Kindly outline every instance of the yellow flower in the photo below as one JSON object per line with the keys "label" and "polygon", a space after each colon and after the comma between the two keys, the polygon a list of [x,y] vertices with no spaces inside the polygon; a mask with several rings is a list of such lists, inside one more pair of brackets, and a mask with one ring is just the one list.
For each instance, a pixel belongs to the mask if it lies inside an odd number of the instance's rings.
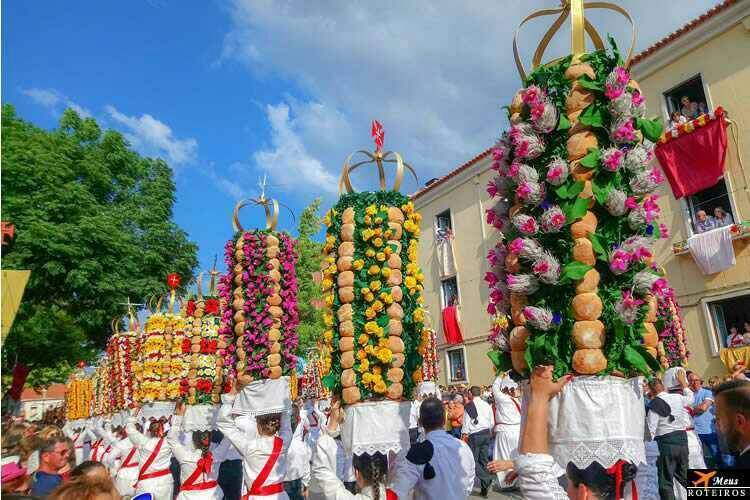
{"label": "yellow flower", "polygon": [[424,297],[420,295],[421,296],[417,297],[416,302],[419,304],[423,304],[424,302]]}
{"label": "yellow flower", "polygon": [[424,310],[421,308],[416,308],[413,314],[413,317],[414,321],[419,322],[421,322],[420,323],[424,321]]}
{"label": "yellow flower", "polygon": [[374,249],[370,248],[369,247],[366,251],[366,256],[371,258],[375,256],[376,255],[376,251]]}
{"label": "yellow flower", "polygon": [[406,274],[409,275],[414,275],[418,273],[419,271],[418,265],[413,263],[408,263],[406,266]]}
{"label": "yellow flower", "polygon": [[389,294],[390,295],[387,295],[382,299],[385,304],[389,305],[393,303],[394,301],[393,296]]}
{"label": "yellow flower", "polygon": [[365,295],[369,293],[370,293],[370,289],[366,287],[364,287],[360,289],[361,294]]}
{"label": "yellow flower", "polygon": [[422,219],[421,213],[415,212],[411,215],[411,218],[417,223],[419,223]]}
{"label": "yellow flower", "polygon": [[374,350],[374,348],[373,346],[368,344],[368,345],[365,346],[365,352],[368,354],[373,354]]}
{"label": "yellow flower", "polygon": [[382,284],[381,283],[379,280],[375,280],[375,281],[370,282],[370,289],[373,291],[378,291],[381,287]]}
{"label": "yellow flower", "polygon": [[411,201],[406,204],[401,206],[401,210],[406,214],[409,214],[413,212],[414,211],[414,207],[412,202]]}
{"label": "yellow flower", "polygon": [[365,311],[365,317],[368,319],[372,319],[376,316],[376,312],[371,308],[367,308]]}
{"label": "yellow flower", "polygon": [[404,284],[408,287],[406,288],[412,289],[416,287],[417,283],[416,284],[416,279],[412,276],[407,276],[404,280]]}
{"label": "yellow flower", "polygon": [[383,304],[381,301],[377,300],[375,301],[374,301],[371,307],[375,312],[379,312],[383,310]]}
{"label": "yellow flower", "polygon": [[377,213],[377,209],[375,205],[373,204],[374,205],[369,205],[365,210],[366,214],[370,215],[374,215]]}
{"label": "yellow flower", "polygon": [[381,262],[385,261],[386,257],[385,253],[383,252],[378,252],[376,255],[376,259],[380,262]]}
{"label": "yellow flower", "polygon": [[383,241],[380,237],[376,237],[378,238],[373,239],[372,243],[375,247],[379,248],[382,247],[383,243]]}
{"label": "yellow flower", "polygon": [[375,265],[371,265],[368,271],[368,274],[371,275],[376,275],[380,273],[380,270],[379,266]]}
{"label": "yellow flower", "polygon": [[365,350],[360,349],[357,353],[357,357],[359,360],[363,360],[367,358],[367,354],[365,351]]}
{"label": "yellow flower", "polygon": [[375,365],[372,370],[373,374],[377,376],[376,377],[372,377],[379,380],[383,378],[380,376],[382,372],[382,370],[381,366],[377,365]]}
{"label": "yellow flower", "polygon": [[362,379],[364,384],[370,384],[372,381],[372,374],[368,372],[362,375]]}
{"label": "yellow flower", "polygon": [[390,256],[393,252],[391,245],[386,245],[385,249],[384,247],[384,252],[386,256]]}
{"label": "yellow flower", "polygon": [[358,338],[358,342],[360,345],[364,345],[367,344],[368,340],[368,336],[365,334],[361,334]]}
{"label": "yellow flower", "polygon": [[332,280],[326,278],[322,280],[321,285],[322,289],[325,291],[329,290],[333,285],[333,284]]}
{"label": "yellow flower", "polygon": [[425,277],[424,278],[424,274],[420,272],[420,273],[417,274],[416,277],[418,281],[423,282]]}
{"label": "yellow flower", "polygon": [[333,317],[331,313],[329,312],[327,313],[325,313],[323,318],[324,320],[325,325],[329,327],[333,326]]}
{"label": "yellow flower", "polygon": [[390,349],[386,348],[382,348],[378,350],[377,355],[378,359],[383,363],[389,363],[392,359],[392,352]]}
{"label": "yellow flower", "polygon": [[365,332],[369,334],[371,334],[382,335],[383,331],[383,328],[373,321],[368,321],[370,322],[365,323]]}
{"label": "yellow flower", "polygon": [[374,232],[372,229],[366,228],[368,229],[365,229],[361,232],[362,238],[365,242],[374,236]]}
{"label": "yellow flower", "polygon": [[362,269],[364,265],[364,261],[362,259],[358,259],[353,262],[353,268],[356,270],[360,270]]}
{"label": "yellow flower", "polygon": [[333,331],[329,329],[324,332],[324,338],[327,343],[333,342],[332,341],[333,335]]}
{"label": "yellow flower", "polygon": [[387,212],[388,208],[388,206],[381,204],[379,208],[381,212]]}
{"label": "yellow flower", "polygon": [[335,244],[336,240],[335,236],[331,235],[327,235],[326,239],[326,243],[333,245]]}
{"label": "yellow flower", "polygon": [[367,371],[369,367],[369,361],[366,359],[362,360],[361,360],[359,367],[357,369],[358,371],[362,373]]}
{"label": "yellow flower", "polygon": [[381,237],[383,233],[382,228],[377,228],[372,232],[374,232],[374,236]]}
{"label": "yellow flower", "polygon": [[377,383],[374,386],[373,390],[378,393],[384,393],[388,390],[385,384],[382,380]]}
{"label": "yellow flower", "polygon": [[372,225],[372,220],[370,215],[365,215],[364,220],[365,224],[370,225]]}
{"label": "yellow flower", "polygon": [[335,275],[337,272],[337,267],[335,264],[331,264],[326,270],[326,274],[331,275]]}
{"label": "yellow flower", "polygon": [[364,294],[364,299],[368,302],[372,302],[374,299],[374,295],[371,293],[366,293],[368,294]]}

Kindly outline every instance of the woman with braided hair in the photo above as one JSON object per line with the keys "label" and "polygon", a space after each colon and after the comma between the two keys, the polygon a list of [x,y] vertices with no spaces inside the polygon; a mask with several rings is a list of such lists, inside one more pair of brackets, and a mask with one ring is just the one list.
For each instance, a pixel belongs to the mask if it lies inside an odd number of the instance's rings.
{"label": "woman with braided hair", "polygon": [[339,425],[343,418],[343,413],[337,400],[331,406],[331,413],[327,427],[322,431],[317,443],[316,453],[313,458],[311,482],[315,483],[315,490],[320,493],[320,498],[327,500],[396,500],[398,496],[385,486],[388,482],[388,464],[387,457],[381,453],[354,455],[353,462],[357,485],[360,492],[356,494],[351,493],[337,476],[336,471],[336,463],[337,449],[334,438],[340,434]]}
{"label": "woman with braided hair", "polygon": [[181,442],[180,437],[182,426],[182,420],[185,413],[185,403],[179,403],[172,421],[172,425],[167,435],[167,442],[174,456],[180,464],[180,476],[181,484],[177,500],[219,500],[225,497],[217,482],[220,463],[225,460],[230,447],[229,441],[225,438],[217,445],[211,445],[211,430],[191,432],[191,442],[186,445]]}

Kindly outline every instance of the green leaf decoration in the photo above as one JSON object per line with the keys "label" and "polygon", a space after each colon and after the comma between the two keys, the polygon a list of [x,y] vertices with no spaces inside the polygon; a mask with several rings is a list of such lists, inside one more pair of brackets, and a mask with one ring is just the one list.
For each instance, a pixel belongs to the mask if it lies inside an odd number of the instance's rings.
{"label": "green leaf decoration", "polygon": [[604,87],[600,82],[592,80],[589,76],[585,75],[577,80],[577,84],[581,87],[589,90],[593,90],[602,92],[604,91]]}
{"label": "green leaf decoration", "polygon": [[592,180],[592,190],[595,198],[599,204],[604,205],[607,199],[610,189],[609,185],[602,186],[594,180]]}
{"label": "green leaf decoration", "polygon": [[576,198],[574,202],[566,204],[563,208],[566,215],[566,223],[570,224],[574,222],[585,215],[588,209],[589,199],[583,198]]}
{"label": "green leaf decoration", "polygon": [[652,225],[653,229],[652,237],[657,240],[661,238],[661,231],[658,224],[654,224]]}
{"label": "green leaf decoration", "polygon": [[569,129],[571,125],[569,120],[565,114],[560,114],[560,117],[557,129],[559,131],[563,130],[567,130]]}
{"label": "green leaf decoration", "polygon": [[583,190],[584,186],[584,181],[578,181],[572,184],[568,183],[562,185],[555,189],[555,193],[561,198],[566,199],[571,199],[575,197]]}
{"label": "green leaf decoration", "polygon": [[512,362],[509,354],[495,350],[490,350],[487,354],[490,359],[495,367],[496,373],[504,372],[512,369]]}
{"label": "green leaf decoration", "polygon": [[589,153],[580,160],[580,164],[586,168],[595,169],[599,166],[601,153],[598,148],[589,148]]}
{"label": "green leaf decoration", "polygon": [[663,131],[663,127],[659,120],[649,120],[641,118],[635,118],[635,127],[640,130],[649,141],[656,143],[661,138]]}
{"label": "green leaf decoration", "polygon": [[578,280],[583,278],[583,277],[593,266],[589,265],[576,261],[570,261],[565,265],[561,274],[561,282],[564,281]]}
{"label": "green leaf decoration", "polygon": [[596,253],[598,259],[608,263],[607,251],[596,234],[588,231],[588,237],[592,244],[593,249]]}
{"label": "green leaf decoration", "polygon": [[605,112],[601,105],[595,102],[585,108],[579,117],[580,123],[587,126],[600,128],[604,128],[604,124]]}

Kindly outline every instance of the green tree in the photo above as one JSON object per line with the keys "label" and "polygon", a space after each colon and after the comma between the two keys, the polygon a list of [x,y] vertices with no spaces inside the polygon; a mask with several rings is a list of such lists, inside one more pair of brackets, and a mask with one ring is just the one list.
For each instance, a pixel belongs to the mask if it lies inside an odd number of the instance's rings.
{"label": "green tree", "polygon": [[2,266],[8,269],[30,269],[31,276],[19,311],[2,353],[5,366],[10,367],[16,359],[36,369],[47,368],[38,379],[51,382],[54,377],[64,377],[70,365],[75,365],[80,359],[91,360],[107,341],[111,319],[124,311],[120,304],[128,297],[139,298],[166,291],[166,274],[176,271],[187,284],[197,264],[197,247],[173,221],[175,186],[170,167],[160,159],[144,158],[132,150],[121,134],[110,130],[103,132],[93,118],[83,119],[71,109],[65,111],[56,130],[46,130],[20,119],[11,105],[2,107],[2,218],[16,225],[16,237],[10,250],[3,255]]}
{"label": "green tree", "polygon": [[298,309],[300,320],[298,331],[300,340],[299,353],[303,357],[307,348],[314,347],[324,331],[323,312],[320,308],[322,293],[320,286],[313,281],[313,273],[318,272],[320,268],[323,244],[313,240],[314,236],[320,231],[322,219],[318,214],[320,207],[321,200],[317,199],[301,212],[298,228],[298,247],[299,258],[297,264],[298,288]]}

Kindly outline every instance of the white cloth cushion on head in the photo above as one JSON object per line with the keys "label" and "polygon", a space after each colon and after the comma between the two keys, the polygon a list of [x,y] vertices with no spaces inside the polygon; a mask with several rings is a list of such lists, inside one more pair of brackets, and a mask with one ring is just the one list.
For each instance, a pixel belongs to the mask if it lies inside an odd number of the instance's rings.
{"label": "white cloth cushion on head", "polygon": [[365,453],[372,454],[379,452],[386,455],[390,452],[398,453],[402,450],[408,450],[410,444],[408,431],[411,402],[407,401],[400,402],[385,400],[384,401],[364,402],[345,407],[345,419],[341,426],[341,439],[346,451],[358,455]]}
{"label": "white cloth cushion on head", "polygon": [[662,379],[662,383],[667,390],[675,388],[681,388],[681,383],[678,378],[679,374],[682,373],[686,375],[685,371],[683,367],[673,367],[666,370],[663,375]]}
{"label": "white cloth cushion on head", "polygon": [[182,430],[186,432],[199,431],[207,431],[217,429],[216,420],[219,407],[218,405],[199,404],[201,405],[187,405],[182,422]]}
{"label": "white cloth cushion on head", "polygon": [[[595,461],[607,469],[621,459],[636,465],[646,463],[644,442],[645,409],[643,397],[643,381],[641,377],[629,379],[607,376],[578,376],[564,386],[561,392],[550,401],[549,416],[549,430],[550,452],[563,469],[571,462],[579,468],[585,468]],[[522,429],[525,424],[526,406],[529,399],[529,381],[523,381],[522,386],[524,393],[522,413]]]}
{"label": "white cloth cushion on head", "polygon": [[505,378],[502,379],[500,383],[500,388],[503,389],[517,389],[518,385],[513,379],[506,375]]}
{"label": "white cloth cushion on head", "polygon": [[139,416],[142,420],[147,421],[153,418],[153,419],[157,420],[163,417],[168,418],[174,414],[176,403],[173,401],[154,401],[156,402],[149,403],[142,406]]}
{"label": "white cloth cushion on head", "polygon": [[254,381],[242,388],[235,400],[232,412],[238,415],[261,415],[279,413],[285,413],[291,411],[291,402],[288,377],[281,377],[277,379],[263,379]]}

